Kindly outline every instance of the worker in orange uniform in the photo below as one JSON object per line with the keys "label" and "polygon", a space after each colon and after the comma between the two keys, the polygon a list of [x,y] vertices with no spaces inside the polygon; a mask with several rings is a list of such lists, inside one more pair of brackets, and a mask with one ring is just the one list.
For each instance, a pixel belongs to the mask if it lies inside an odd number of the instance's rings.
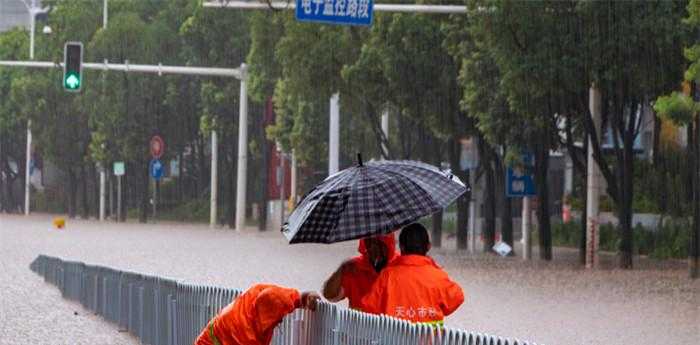
{"label": "worker in orange uniform", "polygon": [[312,292],[301,293],[295,289],[266,284],[258,284],[253,286],[220,311],[205,327],[195,341],[195,345],[270,345],[274,329],[282,320],[285,316],[297,308],[304,307],[314,310],[319,296]]}
{"label": "worker in orange uniform", "polygon": [[391,263],[382,271],[368,294],[362,299],[361,303],[363,310],[376,314],[384,314],[418,323],[425,323],[435,326],[442,326],[444,317],[453,313],[464,301],[464,295],[462,290],[427,254],[430,248],[430,243],[427,231],[422,225],[415,223],[407,226],[403,229],[399,237],[399,244],[402,255]]}
{"label": "worker in orange uniform", "polygon": [[363,310],[360,307],[360,301],[369,291],[374,282],[383,268],[397,257],[395,239],[393,233],[376,237],[368,238],[360,240],[358,248],[360,255],[349,259],[342,263],[339,267],[328,279],[324,284],[323,289],[323,296],[328,300],[332,302],[338,302],[346,298],[348,299],[350,308]]}

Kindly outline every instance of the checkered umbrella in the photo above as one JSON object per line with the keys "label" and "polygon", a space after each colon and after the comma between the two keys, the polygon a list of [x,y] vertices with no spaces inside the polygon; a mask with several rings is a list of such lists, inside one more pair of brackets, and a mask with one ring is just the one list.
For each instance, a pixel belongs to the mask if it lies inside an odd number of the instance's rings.
{"label": "checkered umbrella", "polygon": [[282,231],[290,243],[331,243],[390,233],[394,230],[440,210],[446,207],[467,190],[465,186],[455,175],[424,163],[412,161],[372,161],[362,165],[360,160],[359,166],[349,168],[328,177],[308,193],[299,204],[282,227]]}

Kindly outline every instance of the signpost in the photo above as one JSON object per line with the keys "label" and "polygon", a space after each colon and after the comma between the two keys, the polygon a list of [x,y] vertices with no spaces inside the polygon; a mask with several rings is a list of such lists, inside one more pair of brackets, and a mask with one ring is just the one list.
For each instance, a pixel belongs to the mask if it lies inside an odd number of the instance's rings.
{"label": "signpost", "polygon": [[149,162],[149,172],[154,181],[153,196],[152,200],[153,210],[153,218],[156,219],[157,209],[157,191],[159,187],[159,181],[163,176],[164,170],[164,166],[160,159],[163,155],[165,148],[165,144],[163,140],[160,136],[156,135],[151,138],[149,144],[150,152],[153,159]]}
{"label": "signpost", "polygon": [[536,195],[534,180],[534,155],[527,153],[522,155],[521,162],[514,167],[508,167],[506,181],[506,193],[508,197],[523,197],[522,216],[522,231],[523,253],[523,259],[528,261],[531,257],[531,238],[530,234],[531,220],[530,222],[531,210],[530,197]]}
{"label": "signpost", "polygon": [[533,196],[535,195],[534,172],[534,156],[531,154],[522,154],[521,163],[513,167],[508,167],[506,179],[506,193],[508,197],[522,197]]}
{"label": "signpost", "polygon": [[356,25],[367,26],[371,25],[373,14],[373,0],[296,0],[296,17],[297,21],[316,22],[344,25]]}
{"label": "signpost", "polygon": [[149,164],[149,168],[150,174],[154,179],[154,180],[158,181],[163,177],[164,167],[164,166],[160,160],[156,159],[152,159]]}
{"label": "signpost", "polygon": [[151,176],[154,180],[153,197],[152,201],[153,209],[153,218],[156,219],[157,209],[157,193],[159,181],[163,176],[164,166],[159,159],[154,158],[150,161],[149,166],[149,171]]}
{"label": "signpost", "polygon": [[122,218],[121,217],[122,208],[121,205],[122,186],[121,181],[122,176],[125,174],[125,166],[124,162],[114,162],[113,168],[113,172],[115,176],[117,176],[118,181],[117,204],[117,222],[120,222]]}
{"label": "signpost", "polygon": [[151,138],[149,146],[150,148],[150,152],[153,158],[157,159],[161,158],[164,152],[165,146],[163,139],[160,136],[156,135]]}

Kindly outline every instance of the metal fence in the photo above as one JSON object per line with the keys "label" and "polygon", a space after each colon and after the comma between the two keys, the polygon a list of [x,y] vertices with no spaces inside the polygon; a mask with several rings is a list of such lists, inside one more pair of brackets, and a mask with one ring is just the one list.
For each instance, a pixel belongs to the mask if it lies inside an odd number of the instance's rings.
{"label": "metal fence", "polygon": [[[44,277],[45,281],[58,287],[64,298],[80,302],[87,309],[102,316],[137,337],[144,345],[175,345],[192,344],[210,318],[240,294],[241,290],[186,284],[173,280],[71,261],[64,261],[58,258],[41,255],[30,264],[31,270]],[[316,311],[298,310],[287,316],[277,328],[272,341],[273,345],[392,345],[414,344],[439,345],[528,345],[524,342],[448,328],[434,329],[426,325],[412,324],[406,321],[384,316],[371,315],[320,302]]]}

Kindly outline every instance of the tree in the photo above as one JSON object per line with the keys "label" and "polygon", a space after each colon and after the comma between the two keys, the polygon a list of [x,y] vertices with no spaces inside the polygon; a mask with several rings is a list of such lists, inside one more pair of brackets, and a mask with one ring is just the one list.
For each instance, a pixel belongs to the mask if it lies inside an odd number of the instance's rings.
{"label": "tree", "polygon": [[[654,107],[660,117],[671,120],[678,125],[688,126],[688,135],[687,156],[690,160],[690,176],[693,199],[691,241],[689,257],[689,276],[693,279],[700,279],[700,181],[699,171],[700,159],[700,102],[700,92],[697,85],[700,81],[700,46],[695,39],[694,44],[685,50],[685,57],[691,63],[685,74],[685,80],[689,81],[694,83],[693,97],[679,92],[674,92],[667,96],[663,96],[658,98]],[[687,7],[688,16],[683,22],[697,31],[700,27],[700,0],[691,0]]]}
{"label": "tree", "polygon": [[[608,193],[616,204],[622,240],[620,246],[620,267],[632,268],[632,229],[631,225],[633,193],[632,184],[634,153],[632,145],[640,127],[640,112],[657,95],[671,89],[681,64],[679,50],[685,36],[679,26],[682,4],[671,2],[561,2],[553,1],[531,2],[507,2],[473,1],[470,8],[490,8],[489,13],[479,17],[489,46],[493,49],[503,78],[502,85],[507,90],[510,107],[528,115],[542,130],[535,146],[537,171],[547,170],[546,157],[554,142],[552,134],[557,134],[557,117],[568,116],[577,117],[594,144],[593,154],[607,183]],[[601,140],[595,132],[587,101],[587,88],[594,80],[603,93],[604,117],[603,122],[612,129],[614,145],[612,165],[603,154]],[[539,174],[538,182],[546,182],[546,174]],[[547,211],[543,208],[546,201],[540,199],[540,211]]]}
{"label": "tree", "polygon": [[[459,107],[459,88],[456,81],[457,65],[443,44],[446,36],[441,27],[446,17],[411,14],[388,14],[377,16],[356,62],[343,68],[343,77],[353,89],[364,112],[374,134],[378,145],[389,147],[387,153],[380,147],[383,156],[425,160],[439,166],[447,158],[454,173],[467,183],[469,179],[468,174],[459,168],[460,141],[472,128],[471,123]],[[457,199],[458,213],[457,236],[458,248],[465,249],[467,241],[468,205],[470,197],[469,192]],[[400,125],[399,134],[405,136],[394,145],[381,132],[379,117],[383,109],[391,109],[394,117],[398,119]],[[433,242],[439,245],[441,238],[441,215],[437,214],[434,220]]]}
{"label": "tree", "polygon": [[[16,180],[24,181],[25,172],[24,134],[26,127],[26,121],[17,115],[19,105],[9,97],[0,97],[0,211],[7,212],[14,212],[20,209],[21,205],[14,193]],[[0,33],[0,60],[21,60],[27,58],[28,48],[28,34],[19,28]],[[0,94],[9,95],[14,81],[27,72],[27,70],[22,70],[6,68],[0,68]]]}

